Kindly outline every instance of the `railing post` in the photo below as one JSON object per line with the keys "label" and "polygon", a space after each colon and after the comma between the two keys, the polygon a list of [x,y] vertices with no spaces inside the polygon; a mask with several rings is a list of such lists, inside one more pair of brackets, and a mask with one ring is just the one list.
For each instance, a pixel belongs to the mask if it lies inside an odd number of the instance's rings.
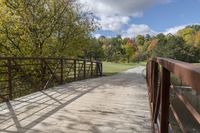
{"label": "railing post", "polygon": [[100,63],[100,76],[104,75],[103,74],[103,65],[104,64]]}
{"label": "railing post", "polygon": [[148,75],[150,79],[149,82],[149,91],[150,103],[152,103],[152,90],[153,90],[152,86],[153,78],[152,80],[153,76],[153,72],[152,74],[153,68],[153,61],[150,61],[149,66],[149,75]]}
{"label": "railing post", "polygon": [[10,57],[7,61],[9,62],[7,62],[8,66],[8,81],[9,95],[9,100],[12,100],[13,98],[13,93],[12,80],[12,66],[11,62],[12,64],[11,59]]}
{"label": "railing post", "polygon": [[93,62],[91,60],[91,77],[93,77]]}
{"label": "railing post", "polygon": [[74,59],[74,81],[76,81],[76,59]]}
{"label": "railing post", "polygon": [[148,75],[149,71],[149,62],[147,62],[146,67],[146,79],[148,90],[149,88],[149,73]]}
{"label": "railing post", "polygon": [[60,79],[61,77],[61,82],[59,83],[63,84],[63,59],[60,59],[61,71],[61,76]]}
{"label": "railing post", "polygon": [[162,67],[161,88],[161,112],[160,127],[160,133],[168,133],[169,115],[169,97],[170,93],[169,95],[170,91],[170,73],[166,68]]}
{"label": "railing post", "polygon": [[43,83],[45,76],[45,67],[44,58],[41,58],[41,82]]}
{"label": "railing post", "polygon": [[153,114],[155,114],[156,102],[157,97],[158,85],[158,64],[155,62],[153,62],[153,77],[152,81],[153,79],[152,90],[152,96],[153,110]]}
{"label": "railing post", "polygon": [[86,61],[85,59],[83,63],[84,67],[84,80],[86,77]]}
{"label": "railing post", "polygon": [[99,66],[98,62],[96,60],[96,71],[95,69],[96,73],[97,78],[99,76],[98,72]]}
{"label": "railing post", "polygon": [[154,66],[155,64],[152,60],[151,65],[151,103],[153,103],[153,99],[154,87]]}

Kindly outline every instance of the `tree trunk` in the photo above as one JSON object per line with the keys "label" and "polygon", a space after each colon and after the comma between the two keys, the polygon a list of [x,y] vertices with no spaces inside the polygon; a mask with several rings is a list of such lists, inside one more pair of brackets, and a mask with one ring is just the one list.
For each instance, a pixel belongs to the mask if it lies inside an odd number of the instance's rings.
{"label": "tree trunk", "polygon": [[128,56],[128,63],[130,63],[130,56]]}
{"label": "tree trunk", "polygon": [[140,61],[140,56],[138,54],[138,65]]}

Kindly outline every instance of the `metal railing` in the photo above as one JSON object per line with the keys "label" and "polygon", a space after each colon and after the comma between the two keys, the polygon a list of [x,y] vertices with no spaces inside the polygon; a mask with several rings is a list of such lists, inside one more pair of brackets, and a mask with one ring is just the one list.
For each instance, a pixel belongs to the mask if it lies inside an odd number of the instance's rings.
{"label": "metal railing", "polygon": [[0,102],[13,99],[22,96],[51,87],[68,82],[80,80],[95,77],[102,76],[102,63],[100,62],[77,59],[57,58],[50,58],[30,57],[0,57]]}
{"label": "metal railing", "polygon": [[[194,105],[190,99],[192,96],[188,97],[182,92],[184,89],[183,84],[192,91],[197,93],[199,99],[200,85],[200,68],[188,63],[171,59],[161,58],[152,58],[147,64],[146,78],[148,87],[149,98],[151,111],[152,121],[152,125],[154,132],[164,133],[173,132],[184,132],[182,133],[191,132],[200,132],[200,116],[199,111]],[[189,116],[191,115],[192,122],[188,121],[191,123],[194,122],[196,126],[191,129],[187,127],[187,123],[185,126],[184,118]],[[172,77],[174,76],[181,80],[181,85],[178,85],[172,82]],[[198,103],[200,102],[200,98],[197,102]],[[171,120],[173,117],[174,121]]]}

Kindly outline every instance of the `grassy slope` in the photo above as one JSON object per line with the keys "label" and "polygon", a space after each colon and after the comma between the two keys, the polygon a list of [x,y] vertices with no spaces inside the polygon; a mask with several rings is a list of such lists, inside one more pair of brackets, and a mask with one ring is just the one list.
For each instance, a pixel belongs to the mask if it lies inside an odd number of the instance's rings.
{"label": "grassy slope", "polygon": [[142,65],[146,65],[146,62],[140,62],[139,64],[137,63],[128,63],[130,64],[126,63],[115,63],[107,62],[103,62],[103,71],[104,75],[108,76],[106,75],[111,75],[115,74],[119,72],[125,71],[125,70],[136,67]]}

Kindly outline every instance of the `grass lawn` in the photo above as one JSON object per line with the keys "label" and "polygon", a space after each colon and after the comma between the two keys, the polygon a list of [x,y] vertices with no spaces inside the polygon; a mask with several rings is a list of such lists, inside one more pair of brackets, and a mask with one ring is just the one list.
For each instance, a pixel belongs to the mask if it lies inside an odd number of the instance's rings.
{"label": "grass lawn", "polygon": [[194,63],[195,66],[200,66],[200,63]]}
{"label": "grass lawn", "polygon": [[115,63],[107,62],[103,62],[103,74],[107,76],[115,74],[119,72],[125,71],[125,70],[139,66],[143,65],[144,67],[146,64],[146,62],[140,62],[139,64],[137,63]]}

